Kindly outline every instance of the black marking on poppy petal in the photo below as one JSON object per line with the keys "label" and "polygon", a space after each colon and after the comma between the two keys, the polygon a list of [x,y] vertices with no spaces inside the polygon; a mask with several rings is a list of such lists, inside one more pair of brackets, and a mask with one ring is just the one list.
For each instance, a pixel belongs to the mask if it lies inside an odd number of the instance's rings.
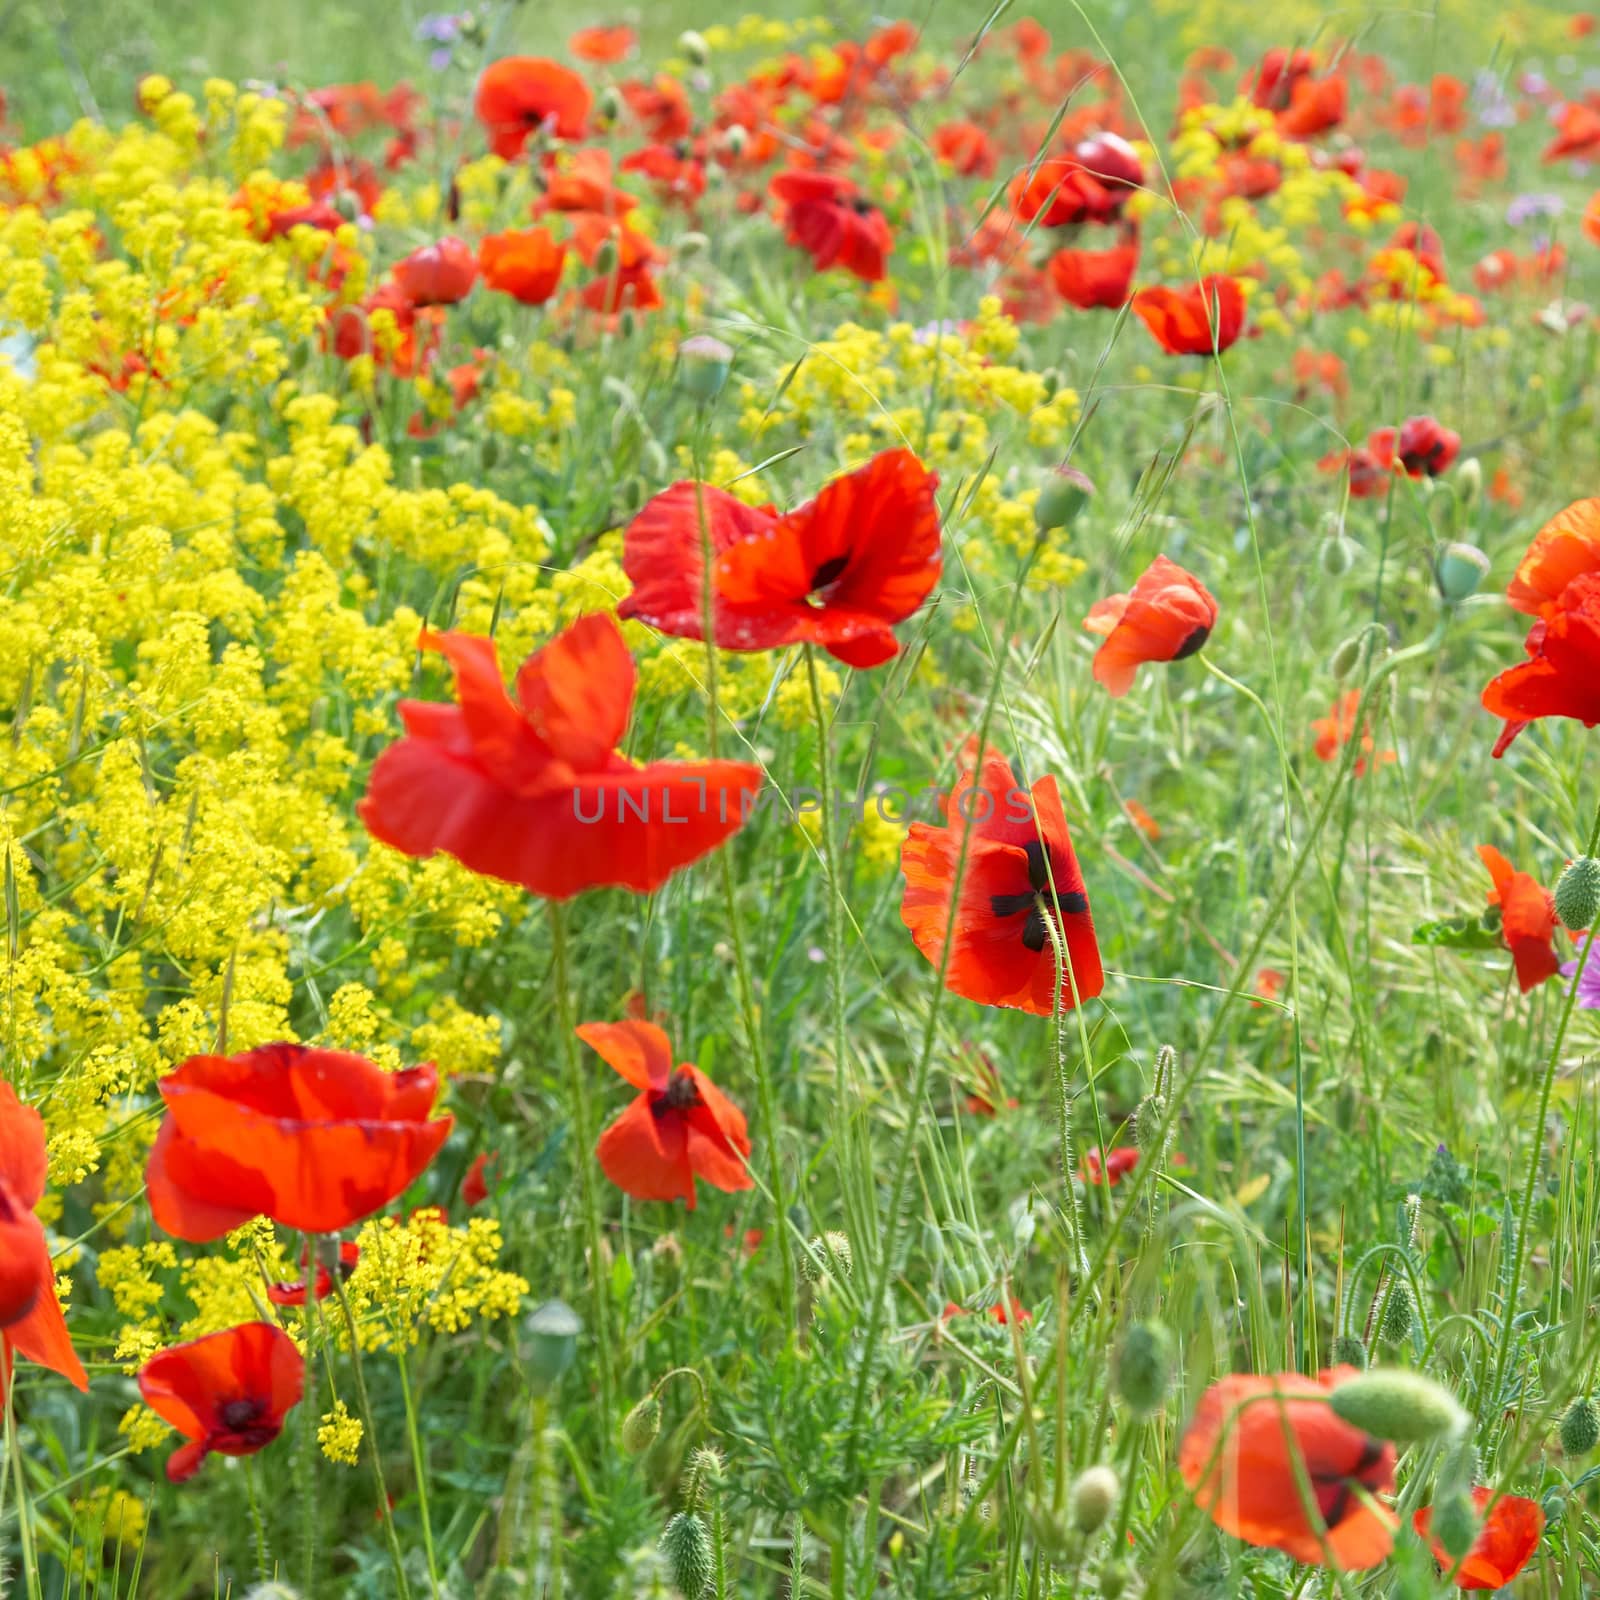
{"label": "black marking on poppy petal", "polygon": [[1088,912],[1089,906],[1086,894],[1077,891],[1064,894],[1058,896],[1060,908],[1064,915],[1081,914]]}
{"label": "black marking on poppy petal", "polygon": [[[1356,1485],[1375,1491],[1381,1483],[1383,1476],[1381,1469],[1384,1453],[1383,1444],[1367,1436],[1358,1460],[1349,1472],[1309,1473],[1310,1479],[1316,1489],[1319,1510],[1328,1529],[1337,1529],[1351,1512]],[[1324,1492],[1335,1489],[1334,1497],[1324,1505]]]}
{"label": "black marking on poppy petal", "polygon": [[1051,859],[1049,847],[1037,839],[1028,842],[1024,847],[1027,856],[1030,887],[1037,893],[1044,893],[1048,891],[1050,883],[1050,865]]}
{"label": "black marking on poppy petal", "polygon": [[658,1118],[672,1112],[683,1112],[693,1109],[701,1103],[699,1089],[690,1073],[681,1068],[672,1075],[665,1091],[651,1099],[650,1106],[652,1113]]}
{"label": "black marking on poppy petal", "polygon": [[262,1407],[259,1402],[250,1398],[239,1398],[226,1402],[219,1410],[219,1419],[226,1430],[235,1433],[243,1432],[260,1419]]}
{"label": "black marking on poppy petal", "polygon": [[1025,893],[991,896],[991,913],[998,918],[1010,917],[1035,909],[1036,895],[1030,891]]}
{"label": "black marking on poppy petal", "polygon": [[1047,921],[1043,910],[1036,905],[1029,915],[1022,932],[1022,941],[1025,947],[1036,953],[1042,951],[1049,937]]}
{"label": "black marking on poppy petal", "polygon": [[1209,626],[1200,625],[1189,634],[1171,658],[1173,660],[1187,659],[1202,649],[1208,641],[1210,630]]}
{"label": "black marking on poppy petal", "polygon": [[847,553],[831,558],[817,567],[811,576],[809,587],[809,591],[813,593],[825,589],[839,579],[849,564],[851,554]]}

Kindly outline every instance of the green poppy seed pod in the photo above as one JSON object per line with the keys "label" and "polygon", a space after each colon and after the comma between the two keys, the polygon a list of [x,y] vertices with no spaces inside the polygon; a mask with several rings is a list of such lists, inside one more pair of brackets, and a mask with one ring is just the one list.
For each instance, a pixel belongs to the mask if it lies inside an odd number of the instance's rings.
{"label": "green poppy seed pod", "polygon": [[1364,1371],[1369,1363],[1366,1348],[1362,1340],[1351,1335],[1339,1335],[1333,1342],[1331,1357],[1334,1364],[1354,1366],[1358,1371]]}
{"label": "green poppy seed pod", "polygon": [[615,240],[608,237],[601,242],[596,252],[594,266],[596,273],[602,277],[607,277],[615,273],[618,267],[619,253]]}
{"label": "green poppy seed pod", "polygon": [[1135,1146],[1143,1154],[1148,1155],[1158,1148],[1162,1141],[1162,1129],[1166,1118],[1167,1102],[1163,1096],[1152,1093],[1137,1103],[1132,1117],[1130,1135]]}
{"label": "green poppy seed pod", "polygon": [[631,305],[624,308],[619,315],[618,324],[620,336],[626,340],[631,340],[637,330],[638,319],[635,311]]}
{"label": "green poppy seed pod", "polygon": [[649,1449],[659,1434],[662,1414],[660,1402],[654,1394],[649,1394],[639,1401],[627,1414],[621,1426],[621,1443],[628,1456],[638,1457]]}
{"label": "green poppy seed pod", "polygon": [[1131,1569],[1125,1561],[1109,1559],[1100,1566],[1097,1576],[1099,1594],[1106,1600],[1117,1600],[1128,1591],[1132,1577]]}
{"label": "green poppy seed pod", "polygon": [[1471,1421],[1452,1393],[1421,1373],[1407,1369],[1374,1369],[1335,1387],[1331,1392],[1330,1405],[1337,1416],[1377,1438],[1403,1443],[1453,1439],[1462,1433]]}
{"label": "green poppy seed pod", "polygon": [[623,97],[615,85],[607,85],[596,98],[595,107],[596,118],[603,125],[614,124],[621,116],[624,105]]}
{"label": "green poppy seed pod", "polygon": [[1591,925],[1600,909],[1600,861],[1588,856],[1582,856],[1570,862],[1559,876],[1554,893],[1554,903],[1557,916],[1565,927],[1573,931],[1585,930]]}
{"label": "green poppy seed pod", "polygon": [[1487,555],[1476,546],[1461,541],[1453,541],[1443,546],[1435,562],[1435,581],[1441,598],[1451,604],[1459,603],[1476,592],[1489,572],[1491,563]]}
{"label": "green poppy seed pod", "polygon": [[1387,1342],[1393,1344],[1401,1343],[1409,1337],[1415,1320],[1415,1309],[1409,1283],[1402,1279],[1395,1279],[1387,1292],[1380,1329],[1380,1336]]}
{"label": "green poppy seed pod", "polygon": [[1479,1532],[1479,1519],[1470,1495],[1462,1490],[1454,1490],[1435,1500],[1429,1530],[1430,1534],[1453,1560],[1459,1560],[1471,1550]]}
{"label": "green poppy seed pod", "polygon": [[713,1568],[713,1556],[710,1536],[704,1521],[695,1512],[682,1512],[674,1515],[666,1525],[660,1540],[660,1551],[666,1563],[671,1580],[687,1600],[700,1600],[710,1585]]}
{"label": "green poppy seed pod", "polygon": [[544,1302],[529,1315],[524,1325],[526,1358],[531,1378],[540,1386],[551,1386],[562,1376],[575,1354],[578,1335],[582,1332],[583,1323],[570,1306],[558,1299]]}
{"label": "green poppy seed pod", "polygon": [[1112,1378],[1115,1393],[1140,1417],[1151,1417],[1162,1408],[1171,1382],[1176,1360],[1175,1344],[1171,1332],[1160,1322],[1147,1320],[1131,1323],[1124,1332],[1114,1352]]}
{"label": "green poppy seed pod", "polygon": [[1069,526],[1094,496],[1095,490],[1093,483],[1086,475],[1072,467],[1060,466],[1052,469],[1040,489],[1034,509],[1036,530],[1041,534]]}
{"label": "green poppy seed pod", "polygon": [[1116,1506],[1121,1487],[1117,1474],[1111,1467],[1101,1464],[1089,1468],[1077,1476],[1070,1487],[1069,1502],[1073,1524],[1083,1535],[1093,1533],[1104,1524]]}
{"label": "green poppy seed pod", "polygon": [[1478,457],[1468,457],[1457,465],[1453,474],[1457,492],[1464,507],[1470,507],[1478,498],[1482,491],[1483,469]]}
{"label": "green poppy seed pod", "polygon": [[693,66],[704,67],[710,59],[710,47],[704,36],[697,31],[690,29],[680,33],[677,43],[678,52]]}
{"label": "green poppy seed pod", "polygon": [[679,347],[677,377],[680,389],[699,403],[705,404],[715,400],[725,385],[731,369],[734,353],[731,347],[713,336],[700,334],[685,340]]}
{"label": "green poppy seed pod", "polygon": [[1600,1410],[1588,1396],[1580,1396],[1571,1403],[1561,1420],[1559,1434],[1562,1450],[1568,1457],[1577,1457],[1587,1454],[1600,1440]]}
{"label": "green poppy seed pod", "polygon": [[1345,639],[1335,650],[1329,661],[1329,671],[1334,679],[1341,681],[1349,676],[1359,663],[1364,643],[1364,634],[1357,634]]}
{"label": "green poppy seed pod", "polygon": [[1325,540],[1321,547],[1319,557],[1322,572],[1329,577],[1342,577],[1352,569],[1358,547],[1341,533],[1332,536]]}

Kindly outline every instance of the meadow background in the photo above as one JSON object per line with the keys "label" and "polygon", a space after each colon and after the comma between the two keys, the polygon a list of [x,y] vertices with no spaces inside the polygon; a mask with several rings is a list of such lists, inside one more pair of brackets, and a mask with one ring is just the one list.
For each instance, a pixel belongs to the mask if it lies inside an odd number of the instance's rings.
{"label": "meadow background", "polygon": [[[0,270],[12,362],[69,351],[6,381],[0,699],[8,713],[6,1074],[51,1129],[50,1232],[90,1395],[21,1363],[1,1527],[9,1596],[363,1595],[694,1595],[668,1526],[694,1512],[715,1566],[699,1593],[744,1596],[1435,1595],[1455,1592],[1411,1533],[1373,1574],[1338,1573],[1224,1537],[1194,1505],[1176,1466],[1183,1424],[1218,1375],[1368,1361],[1429,1372],[1471,1413],[1475,1479],[1539,1503],[1546,1531],[1515,1593],[1575,1596],[1600,1584],[1592,1458],[1559,1435],[1600,1371],[1597,1020],[1555,980],[1520,994],[1475,847],[1493,844],[1547,890],[1590,840],[1600,783],[1593,733],[1547,720],[1496,762],[1481,687],[1521,657],[1523,627],[1500,596],[1538,527],[1600,482],[1594,387],[1600,244],[1579,228],[1596,169],[1544,164],[1545,107],[1507,128],[1506,172],[1473,178],[1455,148],[1489,123],[1409,139],[1371,109],[1389,93],[1357,97],[1368,156],[1407,178],[1404,199],[1352,224],[1335,189],[1235,212],[1207,237],[1151,214],[1141,280],[1264,267],[1251,337],[1213,363],[1163,354],[1134,318],[1051,305],[1037,322],[1007,317],[991,265],[948,263],[998,184],[954,179],[915,140],[862,163],[897,229],[888,287],[814,272],[772,225],[716,195],[694,216],[647,196],[642,214],[670,261],[664,307],[608,325],[476,298],[450,314],[448,353],[486,368],[480,406],[455,406],[447,383],[336,360],[286,243],[227,258],[250,289],[179,336],[172,388],[138,387],[30,274],[92,272],[13,217]],[[902,629],[903,657],[870,675],[792,653],[722,658],[722,733],[780,792],[949,782],[955,746],[986,717],[1029,776],[1058,775],[1110,975],[1105,996],[1056,1024],[943,996],[900,920],[902,826],[763,815],[727,848],[648,899],[606,890],[574,902],[559,940],[544,905],[515,889],[372,845],[353,813],[403,696],[449,699],[449,677],[415,650],[422,620],[497,636],[504,667],[624,591],[617,534],[649,496],[695,473],[786,505],[903,438],[940,473],[948,552],[939,604]],[[267,1229],[203,1252],[164,1239],[142,1198],[159,1079],[188,1053],[293,1035],[398,1063],[439,1058],[456,1133],[351,1282],[385,1487],[377,1494],[344,1341],[317,1334],[316,1388],[270,1451],[174,1486],[160,1472],[171,1437],[141,1409],[133,1373],[154,1350],[259,1313],[263,1283],[298,1274],[299,1240]],[[603,16],[573,5],[480,6],[494,54],[557,54],[579,25],[634,22],[641,69],[687,73],[681,30],[726,28],[715,80],[908,16],[955,89],[881,114],[919,130],[1016,88],[1008,46],[963,64],[969,42],[1034,16],[1064,49],[1108,55],[1154,154],[1181,170],[1174,97],[1193,51],[1229,50],[1220,99],[1270,45],[1381,56],[1397,83],[1596,88],[1600,49],[1559,7],[1179,4],[875,7],[766,6],[773,32],[675,0]],[[139,82],[158,72],[208,113],[206,78],[293,87],[408,80],[464,120],[459,217],[430,158],[360,243],[378,273],[443,230],[517,226],[530,194],[491,170],[466,107],[484,54],[430,69],[420,6],[0,0],[8,145],[139,116]],[[663,1016],[679,1059],[697,1062],[750,1115],[756,1188],[681,1207],[605,1187],[584,1144],[627,1100],[570,1025],[642,1013]],[[101,206],[149,284],[208,282],[226,192],[256,164],[228,144],[175,156],[148,130],[97,154]],[[1203,658],[1148,668],[1125,700],[1095,683],[1083,615],[1165,553],[1202,575],[1222,610]],[[631,625],[641,680],[630,749],[671,758],[707,753],[702,656]],[[1324,271],[1360,278],[1406,226],[1437,231],[1452,293],[1480,296],[1485,316],[1316,299]],[[1423,413],[1461,436],[1451,470],[1353,499],[1327,458]],[[1038,489],[1066,455],[1098,493],[1028,564]],[[737,349],[729,386],[704,406],[679,381],[680,341],[710,330]],[[1135,1323],[1162,1326],[1154,1404],[1111,1356]],[[1562,264],[1490,292],[1473,268],[1503,246],[1524,258],[1556,241]],[[1443,1452],[1427,1440],[1401,1452],[1403,1520],[1436,1492]],[[1132,1147],[1145,1106],[1140,1187],[1099,1183],[1084,1153]],[[1436,564],[1450,540],[1484,553],[1482,587],[1441,595]],[[1318,741],[1341,696],[1372,685],[1368,739]],[[1076,1485],[1105,1464],[1118,1476],[1108,1516],[1080,1516]],[[1063,1181],[1056,1087],[1065,1063],[1076,1144]],[[263,148],[258,162],[289,176],[309,158]],[[478,1157],[492,1158],[481,1201],[460,1198]],[[106,284],[95,317],[132,315]]]}

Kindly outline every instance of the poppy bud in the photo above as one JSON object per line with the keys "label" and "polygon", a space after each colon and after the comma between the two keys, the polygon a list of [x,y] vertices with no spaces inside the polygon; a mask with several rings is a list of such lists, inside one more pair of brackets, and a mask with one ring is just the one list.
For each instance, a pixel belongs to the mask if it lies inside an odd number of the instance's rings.
{"label": "poppy bud", "polygon": [[654,1442],[660,1431],[662,1409],[659,1401],[653,1393],[640,1400],[628,1413],[622,1422],[620,1438],[625,1452],[630,1456],[641,1456]]}
{"label": "poppy bud", "polygon": [[1139,1321],[1131,1324],[1125,1331],[1114,1353],[1112,1378],[1115,1392],[1138,1416],[1149,1417],[1161,1409],[1172,1378],[1175,1356],[1173,1336],[1164,1325],[1155,1321]]}
{"label": "poppy bud", "polygon": [[678,348],[678,386],[694,400],[703,404],[714,401],[727,381],[734,355],[732,348],[713,336],[700,334],[683,341]]}
{"label": "poppy bud", "polygon": [[1348,637],[1338,646],[1329,661],[1329,671],[1336,681],[1345,679],[1358,665],[1365,640],[1365,632]]}
{"label": "poppy bud", "polygon": [[637,316],[631,306],[623,309],[619,317],[619,333],[624,340],[633,338],[637,328]]}
{"label": "poppy bud", "polygon": [[1600,911],[1600,861],[1584,855],[1571,861],[1561,873],[1554,890],[1554,904],[1557,916],[1565,927],[1574,932],[1587,929]]}
{"label": "poppy bud", "polygon": [[484,436],[480,448],[480,461],[483,472],[493,471],[499,460],[501,451],[499,437],[493,433],[489,433]]}
{"label": "poppy bud", "polygon": [[830,1231],[811,1240],[807,1251],[801,1262],[807,1278],[814,1282],[826,1274],[835,1273],[847,1278],[853,1274],[853,1251],[848,1237],[844,1232]]}
{"label": "poppy bud", "polygon": [[1482,489],[1483,469],[1478,457],[1468,457],[1457,466],[1454,474],[1455,486],[1463,506],[1470,506],[1476,501]]}
{"label": "poppy bud", "polygon": [[1070,1488],[1070,1505],[1073,1522],[1081,1533],[1091,1534],[1103,1525],[1115,1507],[1120,1491],[1120,1482],[1114,1470],[1104,1464],[1093,1466],[1077,1476]]}
{"label": "poppy bud", "polygon": [[1333,1388],[1330,1400],[1332,1410],[1343,1420],[1377,1438],[1403,1443],[1443,1440],[1459,1435],[1471,1421],[1451,1392],[1419,1372],[1406,1369],[1376,1369]]}
{"label": "poppy bud", "polygon": [[749,131],[741,124],[736,123],[729,126],[723,133],[722,142],[728,153],[736,157],[742,154],[748,145]]}
{"label": "poppy bud", "polygon": [[704,36],[697,31],[690,29],[681,33],[677,41],[677,50],[694,67],[704,67],[710,59],[710,48]]}
{"label": "poppy bud", "polygon": [[603,124],[615,123],[621,115],[624,104],[620,91],[613,85],[608,85],[597,97],[595,107],[596,118]]}
{"label": "poppy bud", "polygon": [[1584,1395],[1573,1401],[1563,1416],[1560,1424],[1559,1435],[1563,1452],[1570,1457],[1577,1457],[1588,1453],[1600,1439],[1600,1412],[1593,1400]]}
{"label": "poppy bud", "polygon": [[722,1485],[724,1474],[724,1461],[719,1451],[710,1446],[700,1446],[689,1458],[689,1470],[696,1498],[702,1488],[714,1491]]}
{"label": "poppy bud", "polygon": [[619,259],[619,253],[615,240],[608,237],[599,244],[595,255],[594,268],[599,277],[607,277],[616,272]]}
{"label": "poppy bud", "polygon": [[1106,1600],[1118,1600],[1129,1588],[1131,1573],[1128,1563],[1118,1560],[1109,1560],[1100,1567],[1098,1575],[1098,1592]]}
{"label": "poppy bud", "polygon": [[1047,1505],[1029,1501],[1025,1507],[1029,1529],[1041,1554],[1054,1562],[1064,1562],[1070,1559],[1075,1541],[1074,1536],[1066,1521]]}
{"label": "poppy bud", "polygon": [[1553,1488],[1546,1495],[1541,1503],[1541,1508],[1545,1516],[1547,1528],[1553,1526],[1560,1521],[1564,1514],[1567,1504],[1567,1497],[1560,1488]]}
{"label": "poppy bud", "polygon": [[1395,1279],[1389,1289],[1380,1328],[1380,1336],[1387,1342],[1394,1344],[1402,1343],[1410,1334],[1415,1318],[1415,1309],[1409,1283],[1402,1279]]}
{"label": "poppy bud", "polygon": [[688,1600],[699,1600],[710,1584],[713,1566],[711,1543],[708,1531],[702,1519],[695,1512],[682,1512],[673,1516],[666,1526],[660,1541],[660,1548],[672,1582]]}
{"label": "poppy bud", "polygon": [[709,237],[704,233],[696,230],[684,233],[677,241],[677,253],[680,260],[688,260],[708,250],[710,245]]}
{"label": "poppy bud", "polygon": [[1472,1549],[1479,1532],[1479,1520],[1470,1495],[1459,1489],[1435,1500],[1430,1525],[1430,1533],[1440,1547],[1454,1560],[1460,1560]]}
{"label": "poppy bud", "polygon": [[1490,560],[1483,551],[1468,543],[1453,541],[1444,546],[1435,562],[1435,581],[1440,596],[1447,604],[1456,604],[1475,593],[1490,570]]}
{"label": "poppy bud", "polygon": [[1369,1363],[1366,1348],[1362,1340],[1350,1335],[1340,1335],[1334,1339],[1331,1355],[1335,1365],[1348,1365],[1364,1371]]}
{"label": "poppy bud", "polygon": [[557,1299],[544,1302],[530,1314],[524,1325],[526,1337],[526,1357],[531,1377],[541,1386],[553,1385],[570,1365],[576,1350],[577,1338],[583,1327],[581,1318],[564,1302]]}
{"label": "poppy bud", "polygon": [[1085,474],[1071,467],[1061,466],[1053,469],[1040,489],[1034,510],[1036,528],[1040,534],[1069,526],[1095,494],[1094,484]]}
{"label": "poppy bud", "polygon": [[1349,572],[1354,563],[1358,548],[1355,543],[1340,533],[1336,533],[1322,543],[1319,557],[1322,570],[1329,577],[1341,577]]}
{"label": "poppy bud", "polygon": [[1162,1140],[1161,1130],[1166,1118],[1167,1104],[1164,1096],[1152,1093],[1138,1102],[1131,1119],[1130,1135],[1135,1146],[1143,1154],[1148,1154],[1159,1147]]}

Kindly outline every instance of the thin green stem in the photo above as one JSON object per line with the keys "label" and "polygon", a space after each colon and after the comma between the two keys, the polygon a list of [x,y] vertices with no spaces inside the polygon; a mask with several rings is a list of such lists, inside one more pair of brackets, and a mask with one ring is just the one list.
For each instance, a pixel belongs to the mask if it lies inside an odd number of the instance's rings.
{"label": "thin green stem", "polygon": [[17,1434],[15,1411],[16,1366],[13,1352],[8,1343],[0,1349],[0,1370],[10,1367],[10,1380],[6,1387],[4,1411],[5,1442],[13,1476],[22,1563],[30,1600],[42,1600],[42,1590],[33,1530],[32,1512]]}
{"label": "thin green stem", "polygon": [[271,1575],[265,1526],[260,1505],[256,1461],[252,1458],[246,1461],[245,1468],[248,1501],[254,1533],[258,1582],[264,1585],[270,1581]]}
{"label": "thin green stem", "polygon": [[431,1526],[425,1455],[422,1448],[418,1415],[409,1379],[408,1367],[403,1345],[396,1339],[395,1352],[406,1418],[408,1438],[417,1488],[424,1546],[431,1587],[435,1597],[440,1592],[434,1541]]}
{"label": "thin green stem", "polygon": [[316,1586],[317,1566],[318,1504],[315,1490],[318,1410],[317,1402],[318,1386],[316,1366],[312,1358],[319,1319],[316,1297],[317,1238],[308,1233],[302,1236],[304,1253],[302,1317],[306,1347],[306,1390],[303,1395],[298,1458],[296,1466],[301,1504],[301,1590],[307,1600],[313,1600]]}
{"label": "thin green stem", "polygon": [[[1058,1119],[1058,1143],[1063,1185],[1065,1213],[1069,1222],[1073,1256],[1072,1269],[1081,1279],[1086,1266],[1081,1211],[1074,1183],[1074,1158],[1071,1122],[1072,1114],[1071,1087],[1066,1061],[1066,1010],[1062,1002],[1062,984],[1071,982],[1075,1010],[1079,999],[1063,934],[1055,914],[1043,917],[1052,945],[1055,965],[1055,987],[1052,1010],[1053,1059]],[[1110,1158],[1102,1142],[1099,1153],[1102,1164]]]}

